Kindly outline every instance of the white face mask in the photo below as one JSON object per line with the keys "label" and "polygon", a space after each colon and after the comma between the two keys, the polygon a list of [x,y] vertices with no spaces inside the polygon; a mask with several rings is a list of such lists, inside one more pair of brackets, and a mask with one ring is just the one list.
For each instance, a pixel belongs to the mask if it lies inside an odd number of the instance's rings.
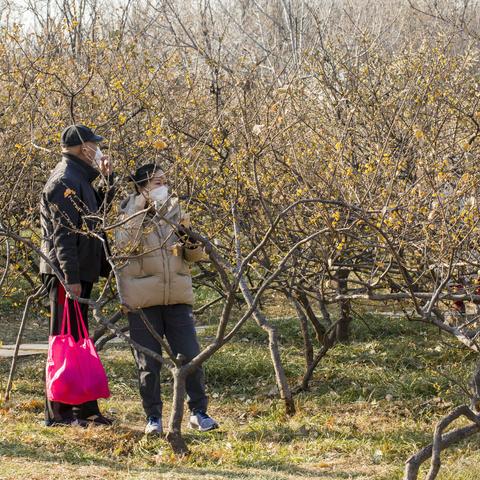
{"label": "white face mask", "polygon": [[[93,165],[97,167],[98,168],[100,168],[101,164],[101,160],[103,157],[104,156],[102,152],[98,146],[97,147],[95,151],[95,155],[93,161]],[[90,150],[93,151],[93,149],[89,147],[86,147]]]}
{"label": "white face mask", "polygon": [[149,197],[154,201],[160,203],[158,204],[163,204],[168,198],[169,194],[169,190],[167,186],[163,185],[151,190],[149,193]]}
{"label": "white face mask", "polygon": [[102,159],[104,155],[103,154],[99,147],[97,147],[95,154],[94,161],[98,168],[101,164],[101,159]]}

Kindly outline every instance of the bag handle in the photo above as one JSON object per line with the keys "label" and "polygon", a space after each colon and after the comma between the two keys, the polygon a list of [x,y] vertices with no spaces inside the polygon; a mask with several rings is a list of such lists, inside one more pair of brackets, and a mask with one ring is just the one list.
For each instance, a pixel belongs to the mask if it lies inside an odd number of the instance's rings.
{"label": "bag handle", "polygon": [[78,331],[79,335],[79,339],[82,338],[82,337],[80,329],[80,326],[83,332],[83,337],[84,339],[88,339],[89,337],[88,333],[83,317],[79,303],[77,300],[74,300],[74,305],[76,314]]}
{"label": "bag handle", "polygon": [[69,335],[71,335],[71,328],[70,315],[68,302],[68,298],[69,297],[65,296],[63,311],[62,325],[61,326],[60,333],[61,335],[65,335],[65,327],[67,327],[68,336]]}
{"label": "bag handle", "polygon": [[[78,335],[79,341],[83,338],[85,339],[89,337],[83,317],[79,303],[77,300],[74,300],[74,308],[76,316],[77,323]],[[66,326],[68,335],[71,335],[71,321],[69,305],[67,296],[65,296],[62,324],[60,331],[61,335],[65,335],[65,328]],[[83,332],[83,337],[81,336]]]}

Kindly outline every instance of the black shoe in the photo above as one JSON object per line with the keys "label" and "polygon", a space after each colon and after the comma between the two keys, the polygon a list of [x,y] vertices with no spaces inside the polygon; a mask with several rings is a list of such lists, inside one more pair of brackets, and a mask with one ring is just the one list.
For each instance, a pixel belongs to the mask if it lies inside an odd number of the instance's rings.
{"label": "black shoe", "polygon": [[73,419],[51,420],[45,420],[45,426],[50,427],[71,426],[76,426],[84,428],[88,427],[89,423],[88,421],[82,419],[78,419],[72,418]]}
{"label": "black shoe", "polygon": [[110,426],[113,424],[113,420],[106,417],[101,414],[95,414],[83,419],[78,419],[85,422],[87,422],[87,424],[92,424],[98,426],[102,425],[105,426]]}

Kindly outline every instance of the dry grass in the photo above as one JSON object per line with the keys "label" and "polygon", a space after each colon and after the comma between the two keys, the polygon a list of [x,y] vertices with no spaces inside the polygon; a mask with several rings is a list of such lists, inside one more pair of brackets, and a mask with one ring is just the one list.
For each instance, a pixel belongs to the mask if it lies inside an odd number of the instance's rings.
{"label": "dry grass", "polygon": [[[463,402],[460,392],[441,372],[454,372],[458,381],[466,380],[475,358],[458,345],[445,345],[435,331],[367,316],[368,329],[361,322],[351,344],[335,348],[319,368],[310,392],[297,396],[298,415],[287,419],[279,402],[268,394],[273,384],[271,369],[263,335],[255,326],[249,325],[236,342],[214,357],[206,366],[211,404],[210,413],[221,421],[222,429],[207,434],[185,431],[192,454],[188,458],[176,459],[163,439],[145,439],[142,434],[144,419],[137,391],[134,366],[128,349],[114,347],[102,354],[111,379],[112,399],[102,402],[102,408],[116,419],[115,426],[108,428],[47,428],[43,426],[42,380],[43,358],[22,359],[12,402],[0,408],[0,479],[64,479],[68,478],[103,479],[193,479],[199,476],[206,479],[321,479],[390,480],[401,479],[404,460],[419,447],[429,442],[435,420],[452,406]],[[477,446],[479,439],[473,440],[446,454],[442,480],[471,480],[479,478]],[[284,360],[292,384],[302,371],[302,359],[298,348],[298,334],[294,321],[278,321],[282,337]],[[163,385],[167,415],[171,381],[166,374]],[[0,365],[2,388],[8,365],[4,360]],[[204,335],[212,335],[208,328]]]}

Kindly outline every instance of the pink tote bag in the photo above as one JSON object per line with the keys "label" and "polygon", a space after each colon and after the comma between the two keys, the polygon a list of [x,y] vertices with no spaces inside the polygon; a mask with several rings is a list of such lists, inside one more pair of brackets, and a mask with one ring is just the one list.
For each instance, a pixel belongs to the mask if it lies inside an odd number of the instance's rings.
{"label": "pink tote bag", "polygon": [[65,299],[61,330],[59,335],[53,335],[49,337],[49,345],[46,369],[46,392],[49,400],[67,404],[76,405],[101,398],[108,398],[110,394],[107,377],[105,371],[92,341],[89,337],[78,302],[74,301],[78,330],[78,343],[71,334],[70,312],[68,306],[68,298]]}

